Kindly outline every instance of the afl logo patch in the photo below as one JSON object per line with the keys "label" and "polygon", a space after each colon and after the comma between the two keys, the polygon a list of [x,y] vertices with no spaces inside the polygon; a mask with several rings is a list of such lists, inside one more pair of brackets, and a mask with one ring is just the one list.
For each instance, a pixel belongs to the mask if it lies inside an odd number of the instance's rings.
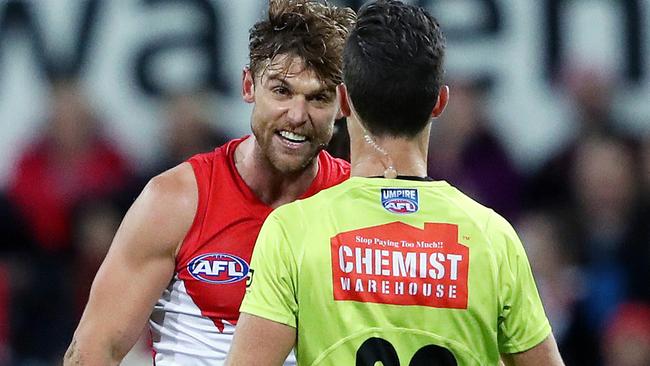
{"label": "afl logo patch", "polygon": [[249,264],[241,258],[230,254],[220,253],[209,253],[198,256],[191,260],[187,266],[188,271],[192,277],[201,281],[213,284],[225,284],[238,282],[247,278],[249,271]]}
{"label": "afl logo patch", "polygon": [[386,210],[393,213],[402,214],[408,214],[417,212],[419,207],[418,197],[418,193],[417,189],[393,188],[381,188],[381,203]]}

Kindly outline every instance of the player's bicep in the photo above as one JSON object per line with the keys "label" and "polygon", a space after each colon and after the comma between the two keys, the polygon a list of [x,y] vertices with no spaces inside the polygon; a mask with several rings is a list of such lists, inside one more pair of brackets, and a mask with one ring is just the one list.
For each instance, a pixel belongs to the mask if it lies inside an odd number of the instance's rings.
{"label": "player's bicep", "polygon": [[90,342],[102,342],[119,356],[128,351],[137,339],[156,301],[173,276],[175,265],[175,249],[186,233],[192,222],[196,208],[191,197],[194,193],[172,176],[153,179],[134,203],[125,217],[116,234],[108,254],[94,280],[87,305],[75,335],[75,340],[85,343],[88,338],[98,339]]}
{"label": "player's bicep", "polygon": [[92,337],[100,338],[105,337],[108,345],[114,348],[119,353],[127,351],[136,341],[156,300],[162,292],[172,275],[174,267],[173,259],[158,257],[141,257],[141,261],[137,262],[127,253],[122,250],[115,250],[104,262],[98,272],[93,283],[88,302],[76,333],[77,339],[88,334]]}

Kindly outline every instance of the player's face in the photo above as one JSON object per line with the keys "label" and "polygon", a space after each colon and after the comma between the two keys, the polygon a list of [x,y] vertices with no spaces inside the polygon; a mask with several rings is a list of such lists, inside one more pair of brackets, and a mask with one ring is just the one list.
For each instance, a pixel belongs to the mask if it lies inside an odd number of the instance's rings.
{"label": "player's face", "polygon": [[334,121],[338,112],[335,88],[329,88],[321,82],[313,70],[305,68],[301,59],[296,57],[281,56],[260,71],[254,79],[249,70],[244,73],[243,99],[254,104],[251,120],[252,131],[264,157],[279,171],[285,173],[299,172],[311,164],[318,152],[328,144],[332,136]]}

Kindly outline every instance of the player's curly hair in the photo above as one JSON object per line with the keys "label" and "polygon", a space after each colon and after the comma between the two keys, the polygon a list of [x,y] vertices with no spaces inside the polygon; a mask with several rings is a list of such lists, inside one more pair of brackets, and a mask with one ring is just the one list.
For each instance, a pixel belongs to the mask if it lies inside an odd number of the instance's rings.
{"label": "player's curly hair", "polygon": [[254,76],[259,76],[264,66],[269,61],[280,55],[296,56],[301,58],[307,68],[313,70],[323,83],[329,87],[333,87],[342,82],[342,54],[345,41],[350,29],[354,24],[356,17],[353,9],[333,6],[326,2],[309,0],[270,0],[269,4],[268,17],[258,22],[249,31],[249,48],[250,68]]}

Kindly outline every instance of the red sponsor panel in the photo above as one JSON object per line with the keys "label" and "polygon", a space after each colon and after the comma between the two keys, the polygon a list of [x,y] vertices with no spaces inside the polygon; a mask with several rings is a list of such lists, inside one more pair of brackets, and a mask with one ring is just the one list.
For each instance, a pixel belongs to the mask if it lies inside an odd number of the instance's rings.
{"label": "red sponsor panel", "polygon": [[400,305],[417,305],[444,308],[467,309],[468,296],[469,248],[458,242],[458,225],[439,223],[427,223],[423,230],[400,222],[387,224],[340,233],[331,239],[332,261],[332,272],[334,299]]}

